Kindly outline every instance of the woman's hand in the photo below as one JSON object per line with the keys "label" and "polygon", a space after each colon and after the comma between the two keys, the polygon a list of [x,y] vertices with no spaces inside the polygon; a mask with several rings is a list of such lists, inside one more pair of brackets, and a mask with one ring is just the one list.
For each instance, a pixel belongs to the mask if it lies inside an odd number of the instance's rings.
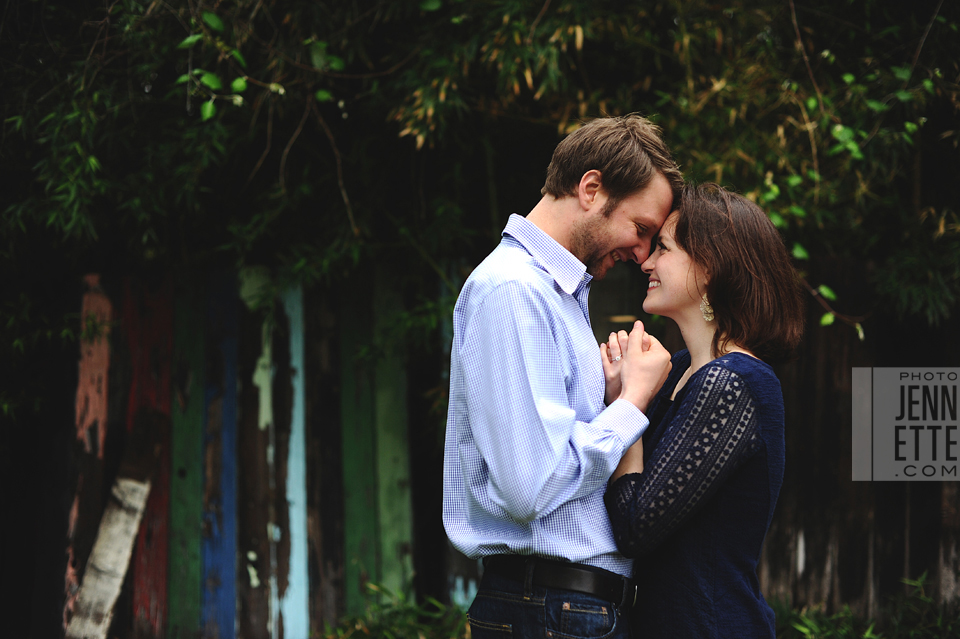
{"label": "woman's hand", "polygon": [[620,344],[626,345],[628,338],[627,332],[622,330],[617,333],[611,331],[608,342],[600,344],[601,358],[605,380],[605,402],[608,406],[619,397],[622,389],[621,374],[623,348]]}
{"label": "woman's hand", "polygon": [[672,367],[670,354],[655,337],[645,332],[642,322],[636,321],[633,329],[626,339],[619,336],[617,341],[622,350],[620,377],[621,381],[621,392],[619,397],[630,401],[642,411],[646,412],[649,403],[665,381]]}

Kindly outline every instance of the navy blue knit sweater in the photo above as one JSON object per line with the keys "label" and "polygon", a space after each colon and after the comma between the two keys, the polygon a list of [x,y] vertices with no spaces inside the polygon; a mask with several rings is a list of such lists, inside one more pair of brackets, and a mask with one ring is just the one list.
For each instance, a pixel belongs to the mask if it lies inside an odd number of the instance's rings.
{"label": "navy blue knit sweater", "polygon": [[760,593],[757,568],[763,540],[770,523],[782,481],[784,461],[784,413],[780,383],[769,365],[739,352],[727,354],[699,369],[671,401],[673,390],[691,361],[686,349],[674,355],[672,373],[649,407],[651,425],[644,435],[644,473],[624,475],[608,487],[605,499],[619,551],[635,559],[634,573],[640,589],[633,617],[633,635],[643,639],[774,638],[774,614]]}

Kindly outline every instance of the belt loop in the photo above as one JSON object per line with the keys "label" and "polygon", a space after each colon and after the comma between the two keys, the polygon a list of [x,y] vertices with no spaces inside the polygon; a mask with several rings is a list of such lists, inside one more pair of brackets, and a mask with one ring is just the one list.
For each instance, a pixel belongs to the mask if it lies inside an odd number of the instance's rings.
{"label": "belt loop", "polygon": [[528,557],[525,562],[524,587],[524,595],[530,598],[533,594],[533,584],[536,561],[535,557]]}

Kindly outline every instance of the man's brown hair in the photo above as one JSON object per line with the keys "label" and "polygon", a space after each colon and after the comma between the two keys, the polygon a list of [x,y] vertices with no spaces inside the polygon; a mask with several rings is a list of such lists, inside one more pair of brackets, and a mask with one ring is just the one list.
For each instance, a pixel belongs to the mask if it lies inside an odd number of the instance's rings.
{"label": "man's brown hair", "polygon": [[798,276],[790,261],[781,236],[767,216],[756,204],[713,183],[686,185],[681,191],[674,237],[677,244],[707,275],[706,296],[713,308],[718,327],[713,344],[714,357],[719,356],[728,342],[737,344],[763,360],[773,362],[789,359],[803,335],[804,311]]}
{"label": "man's brown hair", "polygon": [[610,201],[605,208],[607,215],[625,198],[644,189],[658,172],[669,181],[676,200],[683,183],[682,175],[661,137],[661,129],[640,115],[630,114],[625,116],[600,118],[591,121],[568,136],[556,147],[547,170],[546,181],[541,193],[558,198],[575,195],[582,176],[591,169],[601,172],[601,184]]}

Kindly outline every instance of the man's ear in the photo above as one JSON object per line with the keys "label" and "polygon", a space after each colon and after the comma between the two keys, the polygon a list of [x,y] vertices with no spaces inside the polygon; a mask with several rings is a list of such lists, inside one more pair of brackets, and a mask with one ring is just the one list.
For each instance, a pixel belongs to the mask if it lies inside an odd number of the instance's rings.
{"label": "man's ear", "polygon": [[590,210],[597,202],[602,190],[602,173],[598,170],[590,170],[583,175],[578,186],[578,197],[581,207],[585,210]]}

